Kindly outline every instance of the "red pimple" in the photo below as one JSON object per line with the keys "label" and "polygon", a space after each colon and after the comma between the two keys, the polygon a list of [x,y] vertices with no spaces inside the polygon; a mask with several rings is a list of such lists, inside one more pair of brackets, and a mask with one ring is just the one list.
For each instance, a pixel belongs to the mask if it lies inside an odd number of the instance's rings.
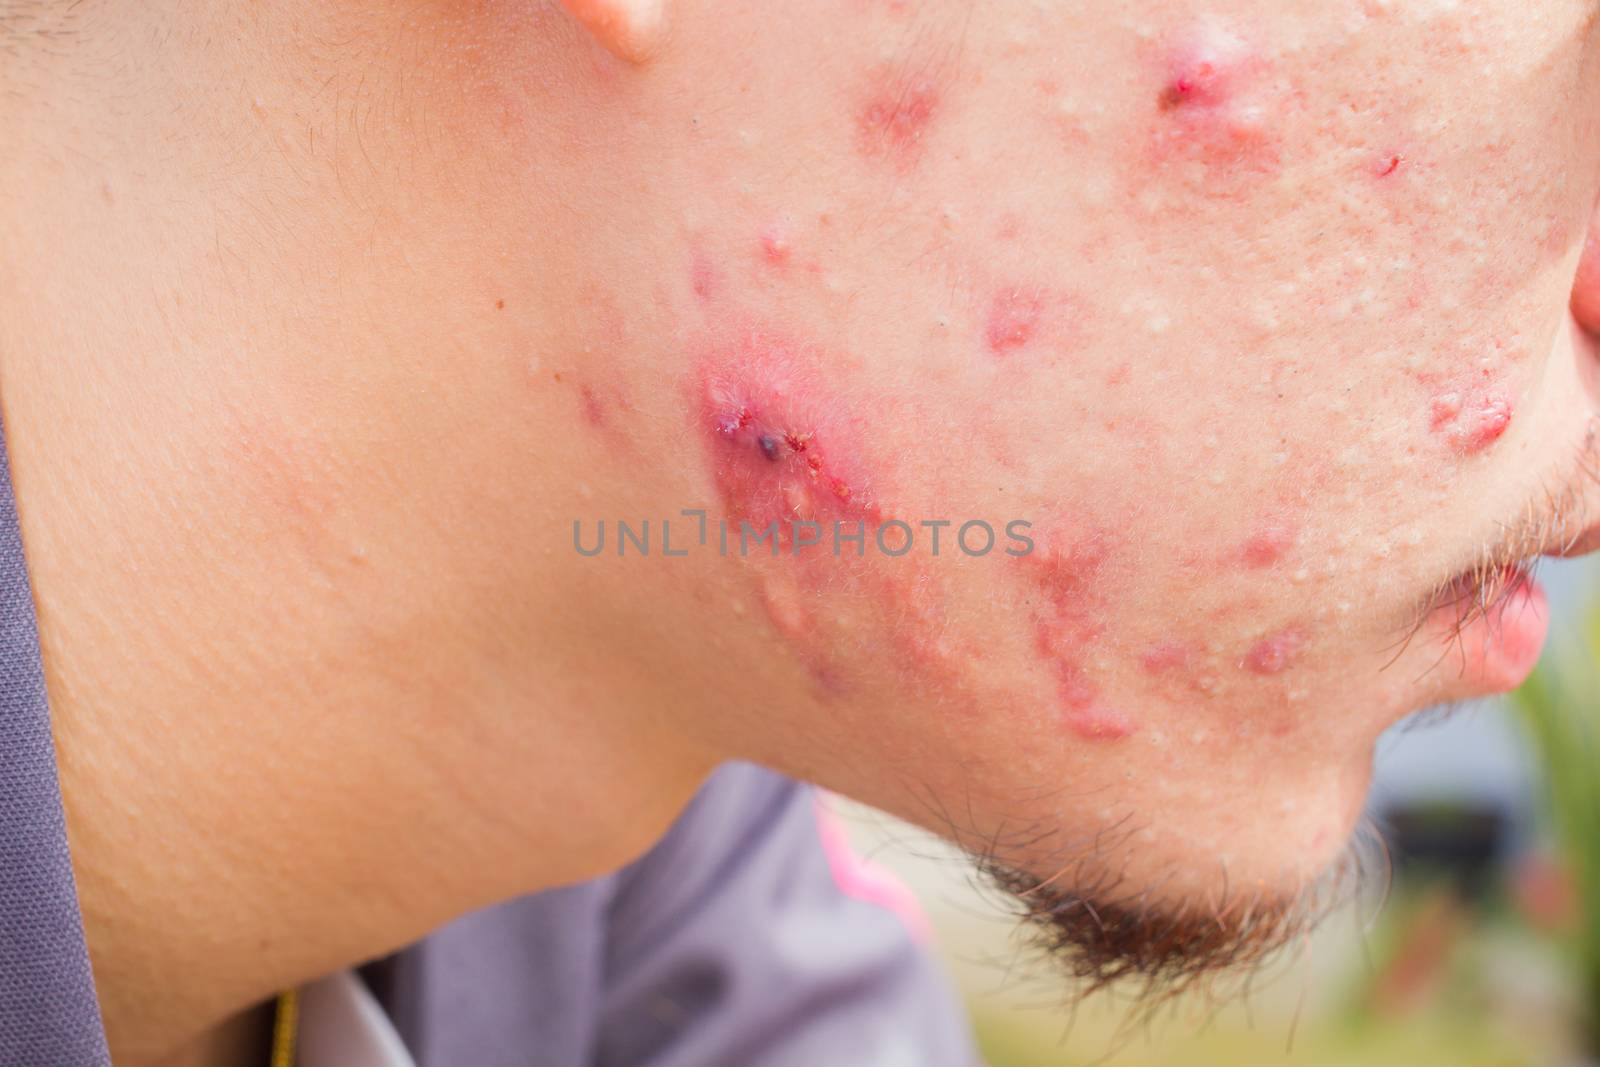
{"label": "red pimple", "polygon": [[889,155],[906,168],[914,163],[940,105],[940,91],[933,79],[926,75],[889,68],[880,72],[865,99],[858,107],[855,120],[858,146],[863,155],[870,157]]}
{"label": "red pimple", "polygon": [[1275,675],[1288,668],[1306,643],[1306,634],[1298,627],[1293,626],[1258,640],[1246,653],[1240,664],[1243,669],[1259,675]]}
{"label": "red pimple", "polygon": [[1297,539],[1294,530],[1286,523],[1274,522],[1261,525],[1241,546],[1240,557],[1245,566],[1254,569],[1263,569],[1278,563]]}
{"label": "red pimple", "polygon": [[985,327],[985,337],[990,351],[997,356],[1004,356],[1027,345],[1034,338],[1043,310],[1043,303],[1038,294],[1014,288],[1001,291],[992,299]]}
{"label": "red pimple", "polygon": [[781,227],[773,226],[761,232],[759,240],[763,257],[768,263],[776,267],[786,266],[792,255],[792,246],[786,232]]}
{"label": "red pimple", "polygon": [[1511,400],[1502,394],[1483,397],[1470,413],[1472,424],[1461,443],[1463,451],[1473,453],[1483,449],[1503,435],[1510,423],[1513,412]]}
{"label": "red pimple", "polygon": [[1448,425],[1460,414],[1462,401],[1461,395],[1456,392],[1449,392],[1436,395],[1433,399],[1430,406],[1430,427],[1437,431]]}
{"label": "red pimple", "polygon": [[1086,740],[1119,740],[1129,736],[1135,731],[1132,722],[1119,711],[1107,707],[1099,701],[1098,689],[1084,677],[1082,669],[1070,662],[1057,660],[1058,693],[1062,707],[1061,722],[1070,730]]}

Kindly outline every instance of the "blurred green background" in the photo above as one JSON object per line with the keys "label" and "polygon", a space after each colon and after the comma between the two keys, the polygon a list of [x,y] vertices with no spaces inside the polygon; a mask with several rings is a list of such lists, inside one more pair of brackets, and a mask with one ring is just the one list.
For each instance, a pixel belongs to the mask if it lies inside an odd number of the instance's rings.
{"label": "blurred green background", "polygon": [[934,924],[937,948],[965,996],[990,1067],[1324,1064],[1412,1067],[1600,1064],[1600,780],[1595,759],[1600,718],[1600,601],[1593,567],[1565,562],[1541,572],[1552,606],[1552,637],[1538,672],[1512,699],[1463,709],[1432,723],[1402,724],[1381,744],[1370,811],[1392,851],[1392,881],[1373,885],[1305,943],[1256,975],[1223,980],[1209,993],[1176,999],[1142,1022],[1133,993],[1114,990],[1087,999],[1029,955],[1008,918],[973,885],[966,863],[937,839],[867,809],[843,808],[858,849],[911,884]]}

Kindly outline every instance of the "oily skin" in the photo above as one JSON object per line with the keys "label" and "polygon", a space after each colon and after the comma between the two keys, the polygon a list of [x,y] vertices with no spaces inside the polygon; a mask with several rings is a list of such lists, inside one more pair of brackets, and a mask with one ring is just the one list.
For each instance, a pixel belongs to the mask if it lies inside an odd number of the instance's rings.
{"label": "oily skin", "polygon": [[[611,870],[648,846],[718,759],[752,758],[930,825],[1040,881],[1115,887],[1170,910],[1288,897],[1335,859],[1357,818],[1374,737],[1410,709],[1510,685],[1527,665],[1473,627],[1451,646],[1437,617],[1405,643],[1417,606],[1530,507],[1573,480],[1593,404],[1593,343],[1566,311],[1590,306],[1578,260],[1600,177],[1593,5],[1410,2],[1085,5],[839,3],[739,11],[678,3],[645,63],[618,60],[556,6],[507,2],[399,10],[80,5],[64,45],[9,67],[0,170],[0,378],[90,944],[118,1062],[153,1063],[278,988],[400,945],[470,907]],[[851,558],[578,557],[571,521],[674,516],[686,507],[744,519],[1032,521],[1036,553]]]}

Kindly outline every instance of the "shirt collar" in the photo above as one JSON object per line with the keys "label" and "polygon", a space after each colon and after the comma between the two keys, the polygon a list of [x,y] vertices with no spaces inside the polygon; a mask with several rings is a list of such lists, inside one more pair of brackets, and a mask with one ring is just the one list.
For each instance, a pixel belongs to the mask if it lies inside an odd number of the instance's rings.
{"label": "shirt collar", "polygon": [[416,1067],[415,1061],[400,1038],[391,1021],[369,989],[353,971],[346,970],[328,976],[301,989],[297,1067]]}

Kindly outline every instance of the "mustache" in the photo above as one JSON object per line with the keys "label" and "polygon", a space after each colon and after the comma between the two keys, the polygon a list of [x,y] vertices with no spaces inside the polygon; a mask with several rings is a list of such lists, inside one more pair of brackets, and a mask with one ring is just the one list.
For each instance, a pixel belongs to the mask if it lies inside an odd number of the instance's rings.
{"label": "mustache", "polygon": [[1465,632],[1473,623],[1486,618],[1496,623],[1509,601],[1536,572],[1539,560],[1550,555],[1562,555],[1572,548],[1596,520],[1595,501],[1600,489],[1600,414],[1591,414],[1585,424],[1585,432],[1557,479],[1542,481],[1514,518],[1499,521],[1493,535],[1477,545],[1470,556],[1451,573],[1440,578],[1412,607],[1401,637],[1390,649],[1393,654],[1384,669],[1398,661],[1431,618],[1444,609],[1451,615],[1442,651],[1432,666],[1436,667],[1458,651]]}

